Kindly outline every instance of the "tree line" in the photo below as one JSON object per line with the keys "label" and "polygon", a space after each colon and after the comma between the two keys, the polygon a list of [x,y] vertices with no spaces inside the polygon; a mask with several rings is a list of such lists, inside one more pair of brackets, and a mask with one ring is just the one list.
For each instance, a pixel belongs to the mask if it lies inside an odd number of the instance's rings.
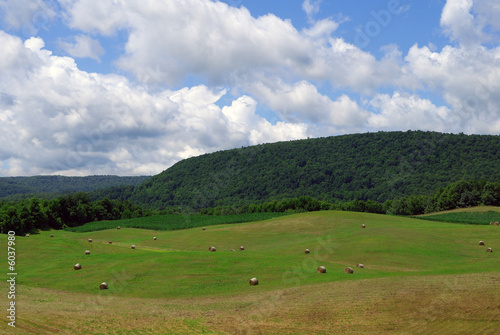
{"label": "tree line", "polygon": [[417,215],[454,209],[478,206],[500,206],[500,183],[481,181],[459,181],[440,188],[435,193],[428,195],[414,195],[402,197],[394,200],[388,200],[382,203],[371,200],[361,200],[357,199],[343,202],[338,201],[333,203],[318,200],[309,196],[304,196],[297,198],[270,201],[240,206],[218,206],[214,208],[204,208],[199,213],[210,215],[220,215],[261,212],[304,212],[326,210],[335,210],[397,215]]}
{"label": "tree line", "polygon": [[131,218],[151,215],[151,211],[145,209],[126,200],[110,200],[106,198],[96,201],[91,201],[90,194],[83,192],[79,192],[72,194],[49,200],[36,198],[25,199],[13,202],[0,201],[0,229],[1,233],[6,233],[11,230],[16,231],[16,234],[23,234],[32,232],[39,229],[62,229],[66,227],[70,227],[82,225],[88,222],[96,221],[126,219]]}
{"label": "tree line", "polygon": [[[338,201],[331,203],[308,196],[260,202],[238,206],[231,206],[227,205],[197,209],[189,208],[190,214],[194,210],[197,214],[212,215],[223,215],[266,212],[287,212],[294,213],[327,210],[335,210],[397,215],[416,215],[446,210],[484,205],[495,206],[500,206],[500,183],[483,181],[460,181],[438,189],[435,193],[428,195],[414,195],[402,197],[394,200],[388,200],[383,203],[372,200],[364,200]],[[173,207],[160,211],[152,211],[133,204],[129,200],[104,199],[93,201],[88,193],[80,192],[50,200],[34,198],[21,200],[16,202],[0,202],[0,233],[6,233],[10,230],[14,230],[18,234],[24,234],[40,229],[59,229],[82,225],[88,222],[96,221],[126,219],[157,214],[185,214],[185,209],[178,207]]]}

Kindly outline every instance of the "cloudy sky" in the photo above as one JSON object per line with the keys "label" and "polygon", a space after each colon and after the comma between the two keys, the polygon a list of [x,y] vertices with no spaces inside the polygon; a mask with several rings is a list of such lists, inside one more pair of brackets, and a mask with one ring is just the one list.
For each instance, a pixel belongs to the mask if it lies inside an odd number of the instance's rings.
{"label": "cloudy sky", "polygon": [[451,133],[500,134],[500,1],[493,0],[140,0],[0,0],[0,176],[11,176],[50,174],[69,175],[115,174],[120,175],[150,175],[159,173],[179,160],[209,152],[271,142],[365,132],[401,130],[429,130]]}

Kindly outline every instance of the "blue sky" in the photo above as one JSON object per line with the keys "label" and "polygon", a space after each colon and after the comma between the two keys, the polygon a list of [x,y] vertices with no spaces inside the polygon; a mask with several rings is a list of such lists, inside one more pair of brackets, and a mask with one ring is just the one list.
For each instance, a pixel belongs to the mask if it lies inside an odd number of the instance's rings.
{"label": "blue sky", "polygon": [[262,143],[354,133],[413,129],[457,133],[499,134],[500,130],[500,22],[500,4],[494,0],[321,0],[223,0],[165,0],[161,1],[89,0],[0,0],[0,114],[0,141],[10,144],[0,150],[0,176],[50,174],[77,175],[104,174],[131,175],[156,174],[182,159],[209,152]]}

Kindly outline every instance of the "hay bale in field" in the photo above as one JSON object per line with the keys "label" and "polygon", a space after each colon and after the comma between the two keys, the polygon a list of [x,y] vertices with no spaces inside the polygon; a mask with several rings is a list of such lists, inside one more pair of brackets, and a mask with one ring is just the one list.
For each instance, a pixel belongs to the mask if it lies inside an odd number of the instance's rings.
{"label": "hay bale in field", "polygon": [[135,249],[137,247],[135,245],[131,245],[131,249]]}
{"label": "hay bale in field", "polygon": [[74,270],[80,270],[82,268],[80,263],[78,263],[74,265]]}
{"label": "hay bale in field", "polygon": [[108,284],[105,282],[104,282],[100,284],[100,288],[101,290],[106,289],[108,289]]}
{"label": "hay bale in field", "polygon": [[86,250],[85,253],[85,255],[90,255],[90,250]]}
{"label": "hay bale in field", "polygon": [[305,249],[305,254],[309,254],[310,252],[310,250],[309,249]]}
{"label": "hay bale in field", "polygon": [[88,241],[89,242],[93,242],[93,240],[89,238]]}
{"label": "hay bale in field", "polygon": [[324,266],[320,266],[317,268],[317,272],[320,273],[326,273],[326,268]]}
{"label": "hay bale in field", "polygon": [[244,250],[245,250],[244,246],[240,246],[240,248],[239,249],[243,251]]}
{"label": "hay bale in field", "polygon": [[482,246],[486,245],[485,244],[484,241],[479,241],[479,245]]}
{"label": "hay bale in field", "polygon": [[255,278],[251,278],[249,282],[250,285],[253,286],[258,285],[258,279],[254,277]]}
{"label": "hay bale in field", "polygon": [[365,224],[363,224],[362,223],[361,228],[366,228]]}
{"label": "hay bale in field", "polygon": [[362,264],[357,264],[357,267],[360,268],[364,268],[364,265]]}
{"label": "hay bale in field", "polygon": [[213,246],[211,246],[208,250],[211,252],[215,252],[216,250],[217,249]]}
{"label": "hay bale in field", "polygon": [[346,272],[344,273],[350,274],[354,273],[354,270],[350,267],[346,267],[344,271]]}
{"label": "hay bale in field", "polygon": [[153,237],[153,240],[157,240],[157,237]]}
{"label": "hay bale in field", "polygon": [[488,253],[492,253],[493,252],[491,247],[490,246],[487,250]]}

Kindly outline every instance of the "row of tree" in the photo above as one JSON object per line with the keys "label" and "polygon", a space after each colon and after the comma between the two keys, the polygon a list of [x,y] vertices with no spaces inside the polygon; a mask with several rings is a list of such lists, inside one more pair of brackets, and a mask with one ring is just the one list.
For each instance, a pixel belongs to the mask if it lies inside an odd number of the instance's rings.
{"label": "row of tree", "polygon": [[387,214],[402,215],[416,215],[458,208],[464,208],[482,205],[491,206],[500,206],[500,183],[481,181],[459,181],[437,191],[433,194],[429,195],[413,195],[400,198],[400,199],[389,201],[385,204]]}
{"label": "row of tree", "polygon": [[[430,195],[413,195],[394,200],[388,200],[382,203],[371,200],[356,200],[332,203],[318,200],[310,196],[248,204],[241,206],[220,206],[200,209],[199,213],[207,215],[222,215],[264,212],[307,212],[325,210],[337,210],[398,215],[416,215],[458,208],[462,208],[483,205],[500,206],[500,183],[481,181],[460,181],[443,188]],[[10,230],[14,230],[18,234],[23,234],[38,229],[60,229],[66,227],[77,226],[91,221],[114,220],[146,216],[154,214],[170,214],[181,213],[182,209],[171,208],[158,212],[143,209],[127,200],[110,200],[106,198],[101,200],[93,201],[88,193],[81,192],[51,200],[34,198],[13,202],[0,202],[0,229],[2,233],[6,233]]]}
{"label": "row of tree", "polygon": [[26,199],[15,202],[0,202],[0,230],[2,234],[12,230],[19,234],[23,234],[31,232],[38,229],[61,229],[65,227],[78,226],[93,221],[125,219],[144,216],[152,214],[149,210],[144,210],[140,206],[134,205],[127,201],[103,199],[98,201],[91,201],[89,194],[84,192],[76,193],[49,200],[36,198]]}
{"label": "row of tree", "polygon": [[484,205],[489,206],[500,206],[500,183],[481,181],[458,181],[429,195],[415,195],[403,197],[395,200],[388,200],[382,203],[371,200],[354,200],[346,202],[340,202],[330,203],[318,200],[310,196],[259,203],[237,207],[231,206],[220,206],[201,210],[201,214],[216,215],[261,212],[303,212],[325,210],[336,210],[398,215],[416,215],[446,210]]}

